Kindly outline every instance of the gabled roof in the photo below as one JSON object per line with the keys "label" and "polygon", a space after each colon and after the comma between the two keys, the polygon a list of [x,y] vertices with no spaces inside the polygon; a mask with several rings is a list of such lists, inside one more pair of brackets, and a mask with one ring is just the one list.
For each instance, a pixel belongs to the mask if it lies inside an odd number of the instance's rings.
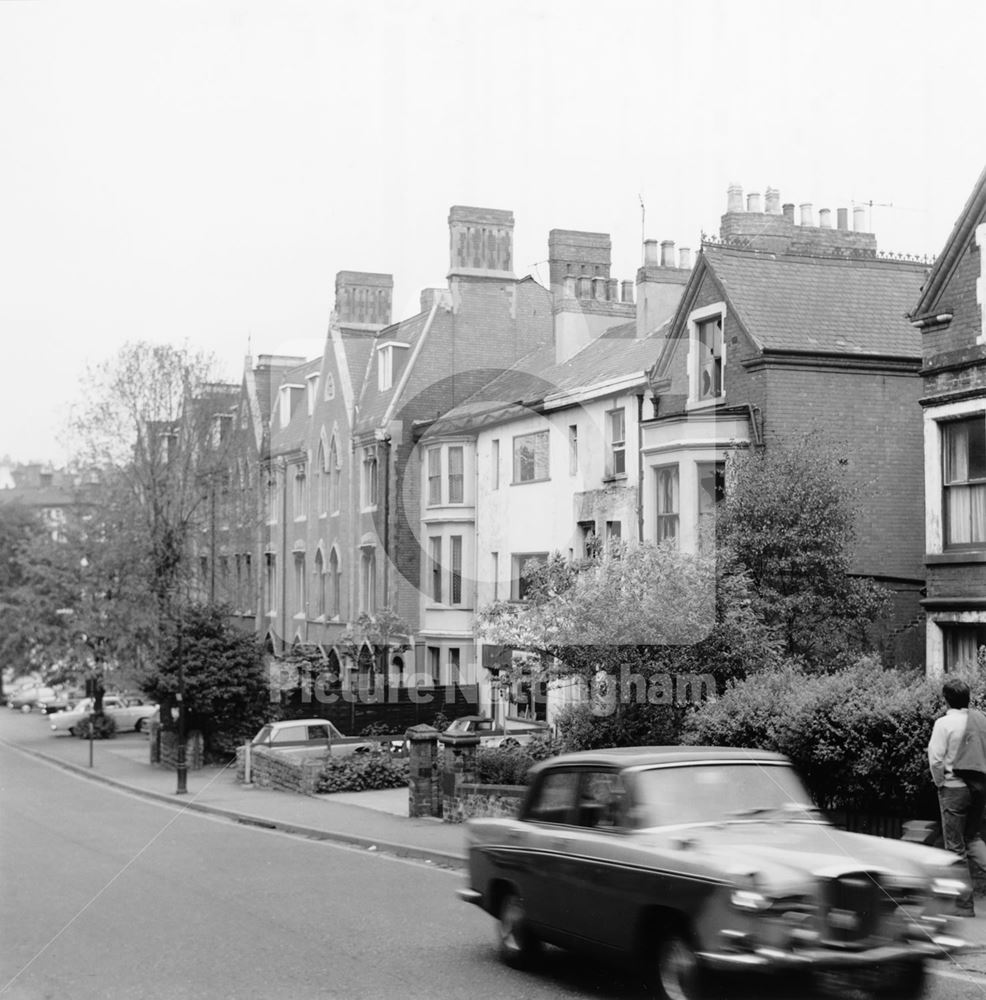
{"label": "gabled roof", "polygon": [[[440,307],[384,328],[370,344],[370,350],[366,358],[361,389],[357,387],[359,410],[356,421],[356,432],[366,431],[379,425],[384,419],[392,404],[399,404],[401,399],[411,398],[434,380],[434,373],[423,372],[420,365],[412,364],[420,342],[434,326],[449,323],[449,314]],[[410,346],[399,349],[403,356],[395,360],[394,376],[391,388],[379,390],[375,372],[374,359],[377,345],[395,341]]]}
{"label": "gabled roof", "polygon": [[[281,427],[277,403],[272,405],[271,454],[281,454],[304,449],[307,445],[310,427],[310,419],[308,413],[307,400],[303,397],[286,427]],[[297,385],[307,389],[307,380],[310,375],[319,373],[321,369],[321,356],[295,368],[284,371],[275,391],[279,394],[282,386]]]}
{"label": "gabled roof", "polygon": [[943,290],[947,287],[949,280],[979,224],[986,218],[986,167],[977,181],[968,200],[956,222],[922,289],[916,305],[909,315],[915,321],[935,315],[938,311],[938,301]]}
{"label": "gabled roof", "polygon": [[622,379],[638,378],[643,384],[648,369],[658,356],[667,328],[666,323],[645,339],[629,339],[626,335],[631,324],[625,324],[590,342],[565,362],[554,363],[554,346],[548,345],[523,357],[511,368],[430,426],[428,434],[476,431],[482,427],[519,418],[542,405],[547,397],[560,397],[558,403],[563,406],[565,393],[584,390],[579,396],[592,395],[594,389],[603,394],[607,385]]}
{"label": "gabled roof", "polygon": [[[848,355],[875,355],[920,357],[920,337],[905,317],[908,302],[912,302],[928,269],[922,262],[865,256],[814,256],[772,253],[709,243],[702,246],[701,256],[726,296],[727,306],[761,350]],[[683,318],[681,307],[675,317],[674,334],[680,336]],[[697,268],[690,285],[698,281],[705,269]],[[695,298],[686,291],[682,304]]]}

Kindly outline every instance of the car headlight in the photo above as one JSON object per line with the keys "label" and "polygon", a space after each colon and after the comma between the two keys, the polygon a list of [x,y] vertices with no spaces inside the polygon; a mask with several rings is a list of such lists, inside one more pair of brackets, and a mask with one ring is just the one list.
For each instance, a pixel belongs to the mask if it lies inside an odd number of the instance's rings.
{"label": "car headlight", "polygon": [[773,901],[755,889],[735,889],[731,892],[730,901],[734,908],[747,912],[762,912],[770,908]]}
{"label": "car headlight", "polygon": [[959,878],[951,877],[934,877],[931,883],[931,890],[934,895],[940,898],[958,898],[968,893],[969,887],[969,883]]}

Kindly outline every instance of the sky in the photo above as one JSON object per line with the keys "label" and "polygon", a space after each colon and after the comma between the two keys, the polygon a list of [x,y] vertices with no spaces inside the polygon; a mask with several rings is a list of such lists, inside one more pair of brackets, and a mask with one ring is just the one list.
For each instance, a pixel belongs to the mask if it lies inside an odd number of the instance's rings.
{"label": "sky", "polygon": [[552,227],[611,234],[614,277],[634,278],[644,236],[698,249],[702,232],[716,233],[732,182],[748,192],[779,188],[782,201],[834,209],[864,203],[881,250],[938,254],[986,161],[986,5],[980,0],[927,1],[755,0],[592,0],[400,0],[0,0],[0,338],[4,347],[0,403],[0,457],[62,464],[70,458],[64,420],[84,390],[86,366],[110,359],[128,341],[172,342],[214,352],[222,378],[239,381],[247,353],[320,354],[340,269],[393,273],[395,321],[417,313],[420,289],[444,285],[448,267],[448,209],[457,204],[509,209],[515,214],[515,272],[547,280],[547,237]]}

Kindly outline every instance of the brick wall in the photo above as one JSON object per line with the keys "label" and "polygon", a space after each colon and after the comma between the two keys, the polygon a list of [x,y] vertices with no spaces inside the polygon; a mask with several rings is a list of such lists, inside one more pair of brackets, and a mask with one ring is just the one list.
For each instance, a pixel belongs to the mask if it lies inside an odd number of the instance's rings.
{"label": "brick wall", "polygon": [[933,366],[937,355],[974,345],[978,336],[982,334],[981,306],[976,299],[976,281],[980,273],[981,250],[972,243],[967,247],[940,298],[937,312],[942,313],[951,313],[953,318],[947,327],[929,330],[922,335],[922,348],[926,367]]}
{"label": "brick wall", "polygon": [[[277,751],[262,747],[251,747],[251,777],[253,784],[264,788],[307,795],[313,795],[327,754],[324,750],[312,751]],[[237,747],[237,780],[245,781],[245,761],[246,747]]]}
{"label": "brick wall", "polygon": [[462,783],[454,795],[445,797],[443,801],[442,814],[443,821],[451,823],[460,823],[475,817],[516,817],[527,790],[526,786],[502,786],[471,783]]}

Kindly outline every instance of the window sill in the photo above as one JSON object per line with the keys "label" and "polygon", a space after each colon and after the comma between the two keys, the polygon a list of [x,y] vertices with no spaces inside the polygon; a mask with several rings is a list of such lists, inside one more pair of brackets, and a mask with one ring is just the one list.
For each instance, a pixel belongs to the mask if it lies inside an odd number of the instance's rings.
{"label": "window sill", "polygon": [[517,481],[513,481],[509,484],[512,486],[516,486],[529,485],[541,483],[550,482],[550,476],[536,479]]}
{"label": "window sill", "polygon": [[624,473],[606,475],[601,479],[605,483],[609,483],[622,481],[626,481],[628,479],[628,475],[625,471]]}
{"label": "window sill", "polygon": [[924,561],[926,565],[971,564],[979,564],[986,563],[986,548],[971,548],[969,549],[953,549],[940,553],[930,553],[925,555]]}
{"label": "window sill", "polygon": [[686,402],[686,411],[714,408],[725,403],[726,397],[724,393],[715,397],[699,399],[693,398],[689,398]]}

